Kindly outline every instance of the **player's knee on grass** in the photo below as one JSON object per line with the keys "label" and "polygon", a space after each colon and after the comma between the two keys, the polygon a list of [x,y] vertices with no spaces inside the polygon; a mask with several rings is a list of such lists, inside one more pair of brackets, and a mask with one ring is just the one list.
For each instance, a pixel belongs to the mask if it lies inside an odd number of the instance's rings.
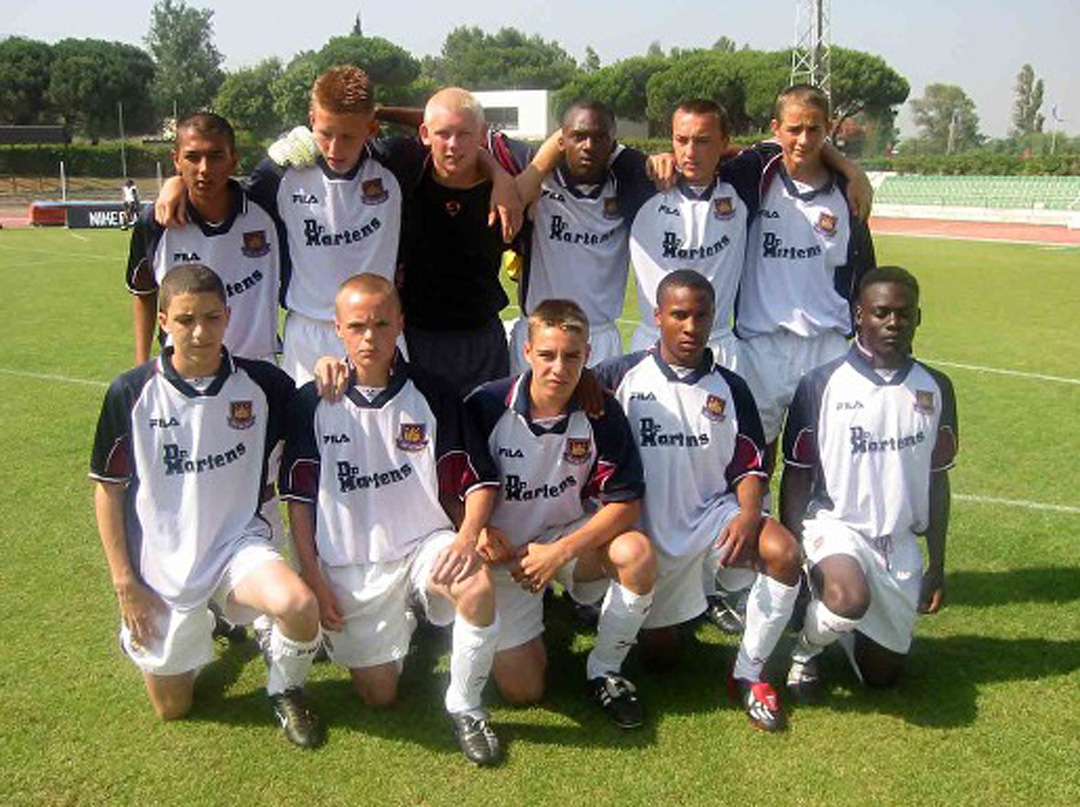
{"label": "player's knee on grass", "polygon": [[181,719],[188,715],[193,705],[194,673],[187,673],[171,676],[156,676],[145,672],[144,677],[149,698],[156,714],[163,722]]}
{"label": "player's knee on grass", "polygon": [[887,649],[860,633],[855,632],[855,659],[865,684],[872,688],[890,688],[898,682],[903,672],[906,656]]}
{"label": "player's knee on grass", "polygon": [[681,643],[678,626],[668,626],[660,628],[641,630],[638,637],[638,652],[641,663],[648,669],[655,672],[663,672],[676,666],[679,660]]}
{"label": "player's knee on grass", "polygon": [[850,557],[842,555],[834,555],[825,558],[815,565],[811,571],[811,581],[822,603],[835,614],[851,620],[858,620],[864,616],[870,605],[870,591],[868,582],[857,561]]}
{"label": "player's knee on grass", "polygon": [[490,625],[494,621],[495,611],[495,591],[490,569],[487,565],[482,565],[476,572],[464,580],[451,584],[448,589],[457,612],[473,625],[482,626]]}
{"label": "player's knee on grass", "polygon": [[655,584],[657,573],[657,562],[655,552],[649,539],[642,533],[635,531],[628,531],[617,536],[607,545],[607,559],[613,568],[614,576],[622,586],[639,595],[651,591]]}
{"label": "player's knee on grass", "polygon": [[801,569],[801,554],[797,541],[789,531],[777,522],[770,519],[765,519],[758,546],[758,554],[766,574],[776,580],[790,586],[796,585],[799,581]]}
{"label": "player's knee on grass", "polygon": [[367,706],[375,708],[385,708],[393,705],[397,698],[398,683],[400,678],[400,664],[395,661],[367,668],[355,668],[350,670],[354,688],[357,693]]}
{"label": "player's knee on grass", "polygon": [[495,656],[492,672],[501,696],[508,704],[522,706],[539,702],[543,698],[545,690],[546,654],[541,637],[520,646],[497,652]]}

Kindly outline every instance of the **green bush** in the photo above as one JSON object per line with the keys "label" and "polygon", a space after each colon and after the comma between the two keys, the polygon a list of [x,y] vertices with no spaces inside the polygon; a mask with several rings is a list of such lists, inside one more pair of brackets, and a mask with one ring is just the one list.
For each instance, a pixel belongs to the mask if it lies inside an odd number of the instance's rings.
{"label": "green bush", "polygon": [[1041,175],[1074,176],[1080,175],[1080,154],[1044,155],[1025,158],[1019,155],[988,151],[979,151],[950,155],[899,155],[891,157],[875,157],[861,160],[860,164],[865,170],[880,171],[894,171],[905,174],[934,175],[973,175],[984,176]]}
{"label": "green bush", "polygon": [[[104,177],[121,175],[120,141],[110,141],[94,144],[0,145],[0,175],[29,176],[51,176],[58,174],[60,161],[64,162],[66,175],[73,177]],[[171,144],[130,142],[124,144],[128,175],[134,177],[154,177],[159,163],[164,176],[172,173]],[[238,141],[239,173],[248,173],[265,155],[265,143],[250,137],[240,137]]]}

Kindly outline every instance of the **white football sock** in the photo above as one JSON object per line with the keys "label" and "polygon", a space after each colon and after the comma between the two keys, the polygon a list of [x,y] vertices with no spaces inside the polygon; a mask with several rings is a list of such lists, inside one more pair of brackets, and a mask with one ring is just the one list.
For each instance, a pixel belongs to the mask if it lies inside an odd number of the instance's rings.
{"label": "white football sock", "polygon": [[450,662],[450,681],[445,697],[445,705],[448,712],[455,713],[470,711],[481,711],[481,694],[490,674],[496,649],[500,625],[498,613],[493,623],[483,627],[474,625],[458,614],[455,619],[452,631],[452,646]]}
{"label": "white football sock", "polygon": [[322,643],[321,629],[311,641],[296,641],[283,635],[276,623],[271,632],[269,652],[269,671],[267,689],[268,695],[276,695],[288,689],[302,686],[311,668],[315,655]]}
{"label": "white football sock", "polygon": [[653,590],[639,596],[615,581],[611,581],[602,604],[598,623],[596,643],[587,660],[586,670],[587,678],[591,679],[609,674],[618,674],[628,652],[633,645],[653,599]]}
{"label": "white football sock", "polygon": [[823,648],[836,641],[840,635],[853,631],[859,622],[836,614],[830,610],[818,599],[813,598],[807,607],[803,629],[792,655],[794,660],[804,662],[821,652]]}
{"label": "white football sock", "polygon": [[759,574],[750,590],[746,609],[745,628],[732,675],[737,679],[753,682],[759,682],[764,665],[779,641],[791,616],[799,590],[799,585],[789,586],[764,574]]}

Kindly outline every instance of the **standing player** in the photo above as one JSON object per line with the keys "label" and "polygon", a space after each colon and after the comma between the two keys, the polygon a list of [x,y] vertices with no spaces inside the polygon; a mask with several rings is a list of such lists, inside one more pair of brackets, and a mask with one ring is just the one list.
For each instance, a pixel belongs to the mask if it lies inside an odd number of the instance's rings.
{"label": "standing player", "polygon": [[[513,704],[539,701],[544,691],[546,652],[543,642],[543,591],[556,578],[578,602],[602,601],[596,643],[585,664],[590,695],[620,728],[642,726],[644,715],[633,684],[621,675],[621,666],[649,609],[656,572],[656,559],[648,538],[633,529],[643,491],[641,466],[622,408],[608,395],[602,416],[594,420],[577,407],[573,397],[588,357],[588,321],[581,308],[569,300],[550,300],[540,303],[529,317],[529,335],[524,351],[531,369],[523,375],[486,384],[472,393],[465,402],[486,436],[501,477],[501,489],[479,553],[494,566],[501,627],[494,667],[495,679],[502,695]],[[598,509],[588,503],[598,498]]]}
{"label": "standing player", "polygon": [[[748,224],[756,213],[758,173],[753,164],[720,161],[730,148],[725,110],[711,100],[687,100],[677,107],[672,118],[672,143],[678,178],[671,190],[658,192],[644,184],[648,197],[633,206],[638,209],[630,230],[630,253],[638,290],[639,312],[655,310],[657,289],[663,276],[676,269],[692,269],[703,275],[715,289],[715,318],[709,344],[716,362],[728,368],[736,365],[736,344],[730,323],[743,265]],[[656,326],[644,315],[630,342],[632,351],[647,349],[660,337]]]}
{"label": "standing player", "polygon": [[[917,610],[934,614],[943,602],[945,546],[950,504],[948,473],[958,448],[957,410],[952,385],[946,376],[911,358],[911,346],[920,318],[918,283],[901,267],[888,266],[870,270],[862,281],[855,308],[856,340],[846,355],[812,371],[801,380],[790,408],[784,438],[785,465],[781,491],[784,524],[802,539],[813,593],[789,672],[788,686],[799,698],[813,703],[821,694],[818,658],[824,647],[845,636],[860,678],[873,687],[889,686],[897,680],[910,647]],[[929,561],[925,574],[916,534],[926,537]]]}
{"label": "standing player", "polygon": [[[462,750],[470,761],[484,766],[500,760],[501,748],[481,706],[481,692],[490,672],[499,631],[491,575],[476,553],[475,542],[492,509],[498,484],[484,444],[468,426],[460,399],[444,383],[409,366],[395,352],[403,324],[400,303],[391,281],[365,273],[347,280],[336,297],[336,327],[347,352],[351,377],[343,400],[320,402],[313,381],[302,389],[290,414],[290,431],[282,477],[283,496],[288,500],[291,526],[303,576],[317,596],[331,659],[347,666],[359,694],[368,705],[387,706],[395,701],[399,677],[414,625],[408,603],[417,599],[434,625],[454,623],[449,686],[445,699]],[[442,501],[459,511],[458,499],[464,498],[464,516],[456,534]]]}
{"label": "standing player", "polygon": [[175,148],[172,155],[178,179],[187,201],[187,225],[168,229],[156,223],[149,207],[138,218],[132,234],[127,270],[127,286],[134,295],[135,362],[140,365],[149,359],[157,322],[157,298],[160,281],[171,267],[194,261],[213,267],[225,284],[231,315],[223,344],[234,355],[271,361],[277,350],[277,302],[284,246],[271,213],[256,201],[231,177],[237,162],[234,131],[228,121],[214,113],[200,112],[182,118],[177,125]]}
{"label": "standing player", "polygon": [[121,229],[126,230],[133,226],[139,215],[140,211],[140,205],[138,189],[132,179],[127,179],[122,187],[122,224]]}
{"label": "standing player", "polygon": [[229,318],[225,287],[218,276],[202,265],[187,264],[171,269],[161,281],[159,322],[172,340],[159,357],[117,377],[107,392],[99,420],[91,464],[97,522],[122,616],[121,644],[142,673],[152,705],[163,720],[183,717],[191,708],[196,671],[213,659],[211,600],[216,601],[233,620],[268,613],[275,621],[268,649],[270,700],[289,740],[306,748],[320,744],[325,736],[321,724],[304,703],[300,690],[320,641],[317,600],[271,545],[269,527],[257,512],[267,480],[267,457],[282,437],[284,410],[295,389],[289,377],[270,364],[233,357],[222,346]]}
{"label": "standing player", "polygon": [[714,323],[713,286],[698,272],[677,269],[660,280],[655,321],[662,337],[656,347],[601,364],[596,371],[622,405],[633,428],[645,472],[646,489],[640,525],[656,544],[659,570],[652,606],[641,628],[642,655],[668,662],[678,641],[677,626],[701,614],[717,580],[733,591],[751,577],[745,628],[731,680],[740,694],[751,723],[767,731],[782,729],[784,722],[776,692],[762,677],[763,667],[783,633],[795,603],[800,575],[799,547],[790,532],[761,512],[767,477],[762,468],[763,441],[756,406],[742,378],[717,364],[706,346]]}
{"label": "standing player", "polygon": [[516,373],[525,369],[523,350],[528,330],[528,316],[541,300],[563,298],[577,300],[590,319],[590,365],[622,354],[622,341],[615,322],[622,310],[629,263],[628,222],[618,198],[621,188],[611,167],[612,158],[623,160],[634,156],[623,148],[616,153],[614,114],[603,103],[578,101],[565,110],[559,132],[543,145],[527,169],[516,177],[523,204],[532,204],[532,229],[527,256],[527,269],[519,281],[522,313],[512,332],[510,359]]}
{"label": "standing player", "polygon": [[746,152],[746,161],[759,163],[761,175],[761,205],[751,227],[737,313],[737,330],[741,339],[739,372],[744,376],[757,402],[768,447],[767,467],[771,471],[775,454],[775,444],[797,383],[804,373],[845,353],[851,328],[851,303],[860,278],[874,262],[873,246],[866,223],[849,214],[845,180],[827,166],[824,155],[829,113],[827,97],[815,88],[797,84],[779,95],[771,130],[779,145]]}

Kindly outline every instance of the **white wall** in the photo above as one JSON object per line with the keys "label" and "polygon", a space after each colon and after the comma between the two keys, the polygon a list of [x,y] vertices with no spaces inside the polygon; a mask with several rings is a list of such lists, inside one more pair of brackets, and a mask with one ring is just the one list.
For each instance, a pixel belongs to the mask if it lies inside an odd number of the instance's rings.
{"label": "white wall", "polygon": [[517,127],[499,125],[500,130],[513,137],[525,139],[543,140],[554,130],[556,123],[552,113],[550,90],[506,90],[504,91],[480,91],[472,93],[485,109],[494,111],[489,120],[494,122],[496,110],[502,108],[513,108],[518,111]]}

